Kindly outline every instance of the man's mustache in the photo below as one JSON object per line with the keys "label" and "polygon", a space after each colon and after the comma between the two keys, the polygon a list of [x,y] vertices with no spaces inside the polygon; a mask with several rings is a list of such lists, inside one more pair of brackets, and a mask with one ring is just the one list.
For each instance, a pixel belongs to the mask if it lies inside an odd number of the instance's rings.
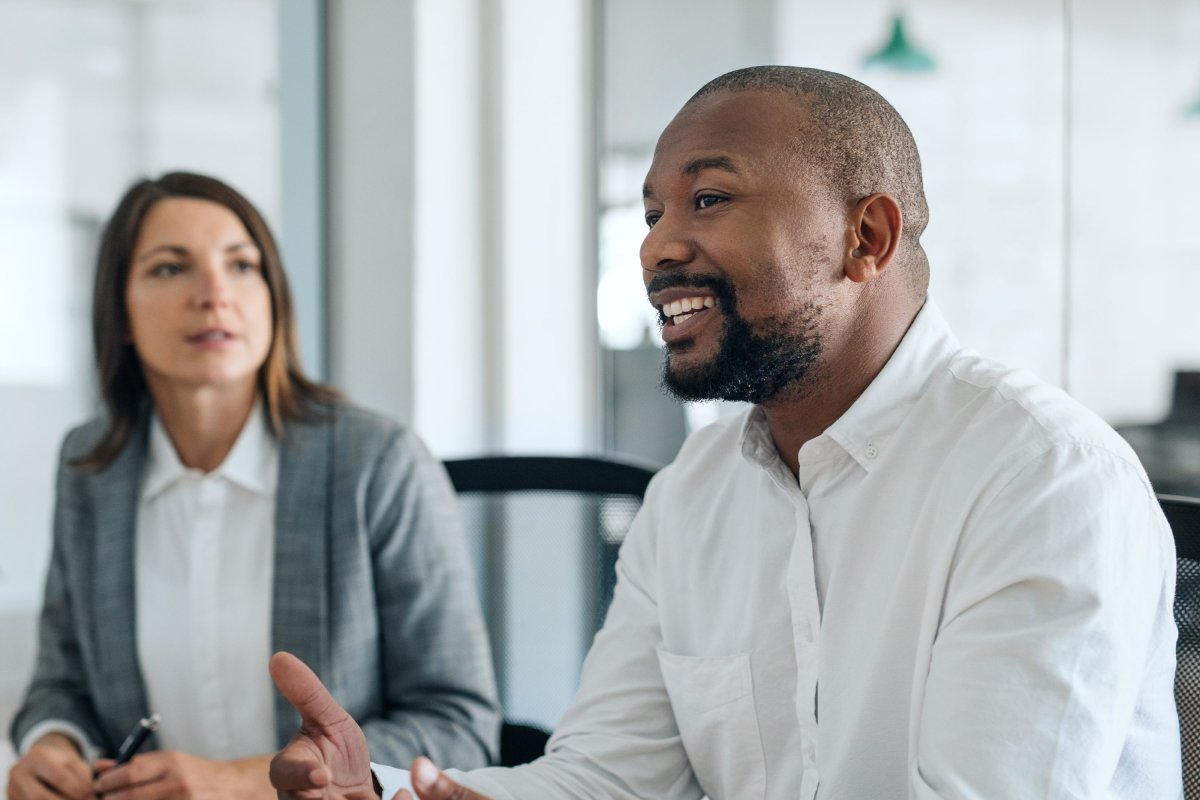
{"label": "man's mustache", "polygon": [[723,308],[732,309],[735,304],[736,294],[732,283],[724,276],[697,275],[670,272],[657,274],[646,287],[648,296],[658,291],[671,288],[684,287],[702,288],[711,290],[720,302]]}

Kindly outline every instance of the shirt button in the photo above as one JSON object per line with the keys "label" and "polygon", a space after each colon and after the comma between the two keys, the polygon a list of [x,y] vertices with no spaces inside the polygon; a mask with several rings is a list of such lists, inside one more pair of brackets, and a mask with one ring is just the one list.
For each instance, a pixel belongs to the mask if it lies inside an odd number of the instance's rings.
{"label": "shirt button", "polygon": [[877,457],[879,452],[877,447],[873,443],[867,445],[865,449],[865,456],[869,459],[873,459]]}

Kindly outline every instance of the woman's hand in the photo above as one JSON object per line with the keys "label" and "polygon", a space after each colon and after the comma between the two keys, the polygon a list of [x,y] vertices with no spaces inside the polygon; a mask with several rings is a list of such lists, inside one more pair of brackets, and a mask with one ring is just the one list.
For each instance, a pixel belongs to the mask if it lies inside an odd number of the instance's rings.
{"label": "woman's hand", "polygon": [[70,737],[56,733],[51,733],[38,739],[24,756],[16,762],[9,772],[7,790],[7,800],[57,800],[62,797],[71,800],[91,800],[95,797],[92,787],[92,770]]}
{"label": "woman's hand", "polygon": [[274,798],[274,792],[268,780],[269,755],[227,762],[209,760],[178,751],[160,751],[136,755],[128,764],[110,767],[111,762],[98,765],[102,771],[94,786],[94,791],[106,800],[202,800],[209,798],[237,798],[244,800],[255,798]]}

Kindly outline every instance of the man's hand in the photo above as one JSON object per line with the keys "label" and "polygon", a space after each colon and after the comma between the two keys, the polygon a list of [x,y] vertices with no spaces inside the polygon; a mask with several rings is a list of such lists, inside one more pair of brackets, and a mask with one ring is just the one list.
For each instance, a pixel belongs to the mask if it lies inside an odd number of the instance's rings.
{"label": "man's hand", "polygon": [[267,780],[267,756],[228,762],[209,760],[178,751],[159,751],[134,756],[129,763],[115,767],[111,761],[97,762],[97,768],[101,773],[94,786],[96,793],[108,800],[158,800],[163,797],[178,800],[204,800],[208,798],[234,798],[248,800],[270,796],[270,787]]}
{"label": "man's hand", "polygon": [[[488,800],[483,796],[470,790],[453,781],[443,773],[428,758],[420,757],[414,760],[411,769],[411,780],[419,800]],[[412,795],[406,790],[400,790],[393,800],[413,800]]]}
{"label": "man's hand", "polygon": [[65,798],[69,800],[92,800],[95,796],[92,789],[92,769],[69,737],[56,733],[51,733],[37,740],[30,748],[26,755],[16,762],[9,772],[7,788],[7,800],[47,800]]}
{"label": "man's hand", "polygon": [[373,788],[368,747],[360,727],[336,702],[314,673],[296,657],[288,653],[275,653],[270,662],[270,672],[275,685],[301,715],[301,728],[289,744],[275,756],[270,765],[270,780],[282,800],[376,800],[378,796]]}

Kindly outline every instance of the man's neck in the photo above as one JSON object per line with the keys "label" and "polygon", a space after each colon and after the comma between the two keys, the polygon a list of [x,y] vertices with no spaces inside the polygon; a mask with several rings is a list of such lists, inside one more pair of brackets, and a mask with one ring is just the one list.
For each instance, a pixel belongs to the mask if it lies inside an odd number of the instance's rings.
{"label": "man's neck", "polygon": [[871,330],[855,330],[845,340],[849,342],[824,353],[827,357],[796,392],[761,404],[767,425],[778,454],[794,475],[799,473],[799,451],[806,442],[821,435],[848,410],[880,373],[898,346],[919,310],[919,306],[890,320],[869,317]]}

